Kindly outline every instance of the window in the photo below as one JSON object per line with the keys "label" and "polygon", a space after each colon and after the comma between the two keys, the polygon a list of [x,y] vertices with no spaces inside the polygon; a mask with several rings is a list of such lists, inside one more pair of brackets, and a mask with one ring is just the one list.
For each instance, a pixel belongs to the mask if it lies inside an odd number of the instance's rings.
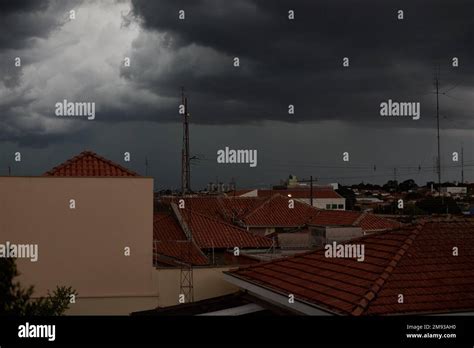
{"label": "window", "polygon": [[330,204],[326,204],[326,209],[329,210],[331,209],[331,205]]}
{"label": "window", "polygon": [[331,210],[332,209],[337,209],[337,204],[332,204]]}
{"label": "window", "polygon": [[344,205],[343,204],[339,204],[338,206],[338,210],[339,209],[343,210],[344,209]]}

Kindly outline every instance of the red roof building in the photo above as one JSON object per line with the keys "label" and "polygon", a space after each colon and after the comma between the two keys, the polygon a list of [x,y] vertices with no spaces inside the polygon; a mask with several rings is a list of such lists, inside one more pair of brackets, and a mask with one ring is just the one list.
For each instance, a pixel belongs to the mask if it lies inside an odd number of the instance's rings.
{"label": "red roof building", "polygon": [[[268,299],[300,314],[328,314],[357,316],[364,315],[425,314],[474,312],[474,221],[460,221],[426,222],[392,231],[375,233],[349,242],[365,246],[365,261],[360,262],[353,258],[327,258],[323,249],[275,261],[257,264],[226,272],[226,280],[259,297]],[[289,303],[288,299],[290,295],[294,295],[294,303]]]}
{"label": "red roof building", "polygon": [[251,212],[242,217],[242,221],[245,226],[254,227],[302,227],[306,225],[313,215],[317,214],[321,210],[295,200],[293,202],[292,208],[290,208],[290,198],[277,194],[268,198]]}
{"label": "red roof building", "polygon": [[153,245],[154,249],[154,264],[157,265],[163,264],[166,266],[177,266],[181,264],[191,264],[195,266],[200,266],[207,265],[209,262],[207,258],[195,243],[189,241],[178,223],[171,213],[155,213],[154,218],[153,230],[154,236],[154,241]]}
{"label": "red roof building", "polygon": [[[269,197],[264,198],[252,197],[228,197],[216,196],[204,197],[200,196],[184,198],[185,208],[216,219],[254,230],[260,228],[275,228],[298,229],[309,225],[314,226],[350,226],[361,227],[365,232],[398,228],[402,225],[398,222],[371,214],[353,211],[320,209],[294,199],[290,209],[290,198],[277,194]],[[166,204],[178,203],[179,197],[165,197],[160,199]]]}
{"label": "red roof building", "polygon": [[[240,249],[262,249],[266,250],[273,246],[273,240],[262,236],[255,235],[237,226],[225,222],[220,219],[205,215],[189,209],[178,209],[171,212],[165,212],[155,213],[154,222],[154,247],[156,264],[175,265],[186,263],[190,263],[196,266],[208,265],[210,261],[203,252],[205,250],[212,250],[212,253],[237,247]],[[192,235],[192,242],[190,242],[184,229],[190,231]]]}
{"label": "red roof building", "polygon": [[[242,219],[243,217],[252,212],[259,206],[265,203],[266,199],[251,197],[200,196],[184,197],[185,208],[223,221],[231,223]],[[169,205],[172,202],[177,204],[181,198],[179,197],[162,197],[161,202]]]}
{"label": "red roof building", "polygon": [[140,175],[122,166],[96,154],[96,153],[89,151],[84,151],[71,159],[55,167],[49,171],[43,174],[43,176],[75,177],[123,177],[138,176]]}
{"label": "red roof building", "polygon": [[353,211],[341,211],[319,210],[316,214],[312,215],[308,222],[308,225],[325,226],[348,226],[361,227],[364,232],[396,229],[402,226],[399,222],[382,217],[372,214]]}

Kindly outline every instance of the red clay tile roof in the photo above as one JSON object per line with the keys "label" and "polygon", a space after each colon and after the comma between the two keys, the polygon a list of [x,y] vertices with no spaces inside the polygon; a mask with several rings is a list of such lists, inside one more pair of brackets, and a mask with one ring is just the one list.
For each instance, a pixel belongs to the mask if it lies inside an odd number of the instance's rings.
{"label": "red clay tile roof", "polygon": [[201,250],[210,248],[225,249],[237,247],[242,248],[250,248],[255,249],[271,247],[273,242],[271,239],[255,235],[241,228],[228,224],[224,222],[188,209],[179,210],[193,235],[193,241],[190,255],[188,255],[188,246],[186,236],[173,213],[162,212],[154,214],[154,248],[155,262],[166,263],[174,266],[180,262],[192,263],[194,265],[204,265],[210,263]]}
{"label": "red clay tile roof", "polygon": [[249,214],[246,215],[242,220],[245,225],[250,226],[281,227],[297,227],[304,226],[309,221],[311,217],[319,212],[319,209],[313,207],[307,204],[294,200],[294,207],[290,209],[289,204],[290,198],[277,194],[267,199],[263,204],[262,204],[256,208]]}
{"label": "red clay tile roof", "polygon": [[194,242],[190,244],[176,219],[174,217],[171,213],[154,213],[154,227],[153,231],[154,237],[154,259],[155,263],[164,263],[170,265],[177,265],[180,263],[190,263],[194,265],[205,265],[209,263],[208,260]]}
{"label": "red clay tile roof", "polygon": [[192,210],[182,209],[181,212],[185,218],[187,224],[192,232],[196,244],[201,248],[232,248],[236,247],[243,248],[268,248],[272,246],[273,242],[271,239],[256,235],[236,226],[226,223],[221,220],[210,217]]}
{"label": "red clay tile roof", "polygon": [[308,223],[312,225],[330,226],[337,225],[345,225],[349,226],[353,225],[356,221],[361,215],[361,212],[351,211],[326,210],[325,210],[321,209],[309,219]]}
{"label": "red clay tile roof", "polygon": [[[184,198],[185,202],[185,207],[208,216],[229,223],[240,221],[246,226],[259,227],[300,227],[306,224],[325,226],[343,225],[352,226],[360,226],[364,231],[375,230],[391,229],[400,227],[400,223],[385,218],[353,211],[327,210],[316,208],[304,203],[294,200],[294,209],[289,208],[289,197],[276,194],[271,197],[262,198],[254,197],[220,197],[216,196],[204,197],[200,196]],[[165,203],[178,202],[180,198],[176,197],[164,197],[160,199]]]}
{"label": "red clay tile roof", "polygon": [[[194,197],[184,197],[185,204],[185,208],[195,211],[214,218],[219,219],[225,222],[233,222],[242,218],[253,211],[257,207],[264,203],[267,199],[252,197],[225,197],[211,196],[207,197],[199,196]],[[168,204],[171,202],[177,203],[182,198],[176,197],[162,197],[161,201]]]}
{"label": "red clay tile roof", "polygon": [[122,166],[96,154],[95,152],[85,151],[71,159],[55,167],[49,171],[43,174],[43,176],[79,177],[114,177],[135,176],[139,176],[139,174],[129,170]]}
{"label": "red clay tile roof", "polygon": [[[429,222],[392,231],[375,233],[349,242],[365,245],[365,261],[359,262],[354,259],[328,258],[324,257],[324,249],[275,261],[254,265],[229,272],[228,274],[284,295],[294,294],[296,300],[300,299],[337,314],[354,315],[423,314],[474,311],[474,221],[464,221],[462,222]],[[459,248],[459,256],[453,256],[453,247]],[[404,303],[398,303],[398,294],[404,295]]]}
{"label": "red clay tile roof", "polygon": [[185,234],[181,228],[179,224],[170,212],[158,212],[154,214],[153,231],[155,240],[186,240],[187,238]]}
{"label": "red clay tile roof", "polygon": [[399,222],[382,217],[372,214],[364,213],[353,211],[323,210],[321,209],[309,219],[308,224],[322,226],[354,226],[361,227],[364,231],[387,230],[398,228],[403,225]]}
{"label": "red clay tile roof", "polygon": [[155,262],[160,263],[165,263],[171,265],[179,265],[181,263],[191,264],[197,266],[207,265],[209,262],[207,258],[195,244],[187,240],[158,240],[154,242],[154,248]]}
{"label": "red clay tile roof", "polygon": [[[418,233],[413,243],[399,261],[375,299],[366,310],[367,314],[384,314],[388,312],[409,313],[474,311],[474,224],[472,220],[459,222],[436,222],[426,223]],[[393,309],[392,298],[399,294],[404,294],[404,304],[396,303]],[[458,247],[458,256],[453,256],[453,247]]]}
{"label": "red clay tile roof", "polygon": [[399,222],[372,214],[367,214],[365,212],[357,223],[357,226],[361,227],[364,231],[377,230],[381,230],[388,229],[386,230],[395,229],[400,227],[403,225]]}
{"label": "red clay tile roof", "polygon": [[[272,196],[276,194],[280,194],[287,197],[290,193],[292,198],[303,198],[310,199],[311,195],[311,189],[292,189],[276,190],[272,190],[258,189],[258,197],[268,197]],[[313,198],[319,199],[323,199],[344,198],[331,188],[313,188]]]}

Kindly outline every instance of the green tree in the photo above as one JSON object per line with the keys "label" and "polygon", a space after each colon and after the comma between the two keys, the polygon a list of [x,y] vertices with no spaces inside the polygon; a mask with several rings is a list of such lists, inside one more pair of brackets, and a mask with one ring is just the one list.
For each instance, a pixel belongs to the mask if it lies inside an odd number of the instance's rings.
{"label": "green tree", "polygon": [[34,287],[23,288],[19,282],[15,282],[14,278],[20,275],[16,266],[15,260],[11,258],[0,258],[0,315],[19,315],[58,316],[63,314],[68,308],[70,303],[71,295],[77,296],[76,291],[70,287],[58,286],[51,294],[48,290],[47,296],[36,299],[31,298],[34,291]]}

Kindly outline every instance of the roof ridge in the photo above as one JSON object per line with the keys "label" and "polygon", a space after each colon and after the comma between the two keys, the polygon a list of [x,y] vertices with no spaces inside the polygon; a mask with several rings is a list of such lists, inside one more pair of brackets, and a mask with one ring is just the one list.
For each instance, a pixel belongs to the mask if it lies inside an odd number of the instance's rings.
{"label": "roof ridge", "polygon": [[140,176],[139,174],[119,164],[99,155],[93,151],[85,150],[71,158],[59,164],[43,174],[45,176],[54,175],[54,171],[55,172],[63,168],[67,168],[70,165],[77,161],[89,156],[93,157],[100,161],[104,162],[111,166],[116,168],[130,175],[135,176]]}
{"label": "roof ridge", "polygon": [[[267,204],[268,204],[273,200],[277,199],[278,198],[282,198],[284,199],[287,197],[285,196],[279,193],[276,193],[264,199],[264,201],[257,207],[252,211],[242,217],[242,219],[246,219],[250,217]],[[309,208],[315,212],[311,213],[305,223],[306,224],[310,221],[312,217],[319,213],[320,210],[322,210],[307,203],[299,201],[298,199],[292,197],[288,197],[287,198],[291,199],[295,199],[294,200],[295,205],[300,204],[305,208]]]}
{"label": "roof ridge", "polygon": [[50,174],[51,174],[55,171],[70,164],[75,161],[84,157],[88,151],[84,151],[80,153],[67,160],[66,161],[61,163],[56,166],[55,166],[50,170],[44,173],[43,176]]}
{"label": "roof ridge", "polygon": [[356,226],[367,216],[367,212],[362,212],[354,221],[352,224],[352,226]]}
{"label": "roof ridge", "polygon": [[217,223],[229,226],[229,227],[234,228],[240,231],[258,238],[262,238],[270,240],[272,239],[266,237],[255,234],[250,232],[245,229],[240,227],[233,224],[228,223],[219,219],[209,216],[203,213],[199,212],[195,210],[191,210],[187,208],[183,209],[189,212],[189,213],[196,214],[202,217]]}
{"label": "roof ridge", "polygon": [[369,305],[376,297],[385,284],[388,278],[389,278],[401,259],[406,253],[422,229],[426,221],[422,220],[417,226],[412,229],[412,233],[407,237],[399,249],[397,253],[395,253],[391,260],[379,277],[375,280],[370,288],[351,312],[351,315],[358,316],[362,315],[367,309]]}
{"label": "roof ridge", "polygon": [[125,167],[102,156],[101,156],[94,152],[90,151],[85,151],[82,153],[86,154],[86,153],[98,159],[107,163],[124,171],[130,174],[137,175],[139,174],[137,173],[132,171]]}
{"label": "roof ridge", "polygon": [[217,213],[226,219],[231,219],[234,217],[229,215],[225,206],[224,205],[223,201],[223,197],[219,196],[216,199],[217,203],[218,211]]}
{"label": "roof ridge", "polygon": [[276,197],[281,195],[277,193],[264,199],[262,203],[252,211],[248,214],[243,217],[243,218],[247,218],[254,214],[264,206],[267,204]]}

